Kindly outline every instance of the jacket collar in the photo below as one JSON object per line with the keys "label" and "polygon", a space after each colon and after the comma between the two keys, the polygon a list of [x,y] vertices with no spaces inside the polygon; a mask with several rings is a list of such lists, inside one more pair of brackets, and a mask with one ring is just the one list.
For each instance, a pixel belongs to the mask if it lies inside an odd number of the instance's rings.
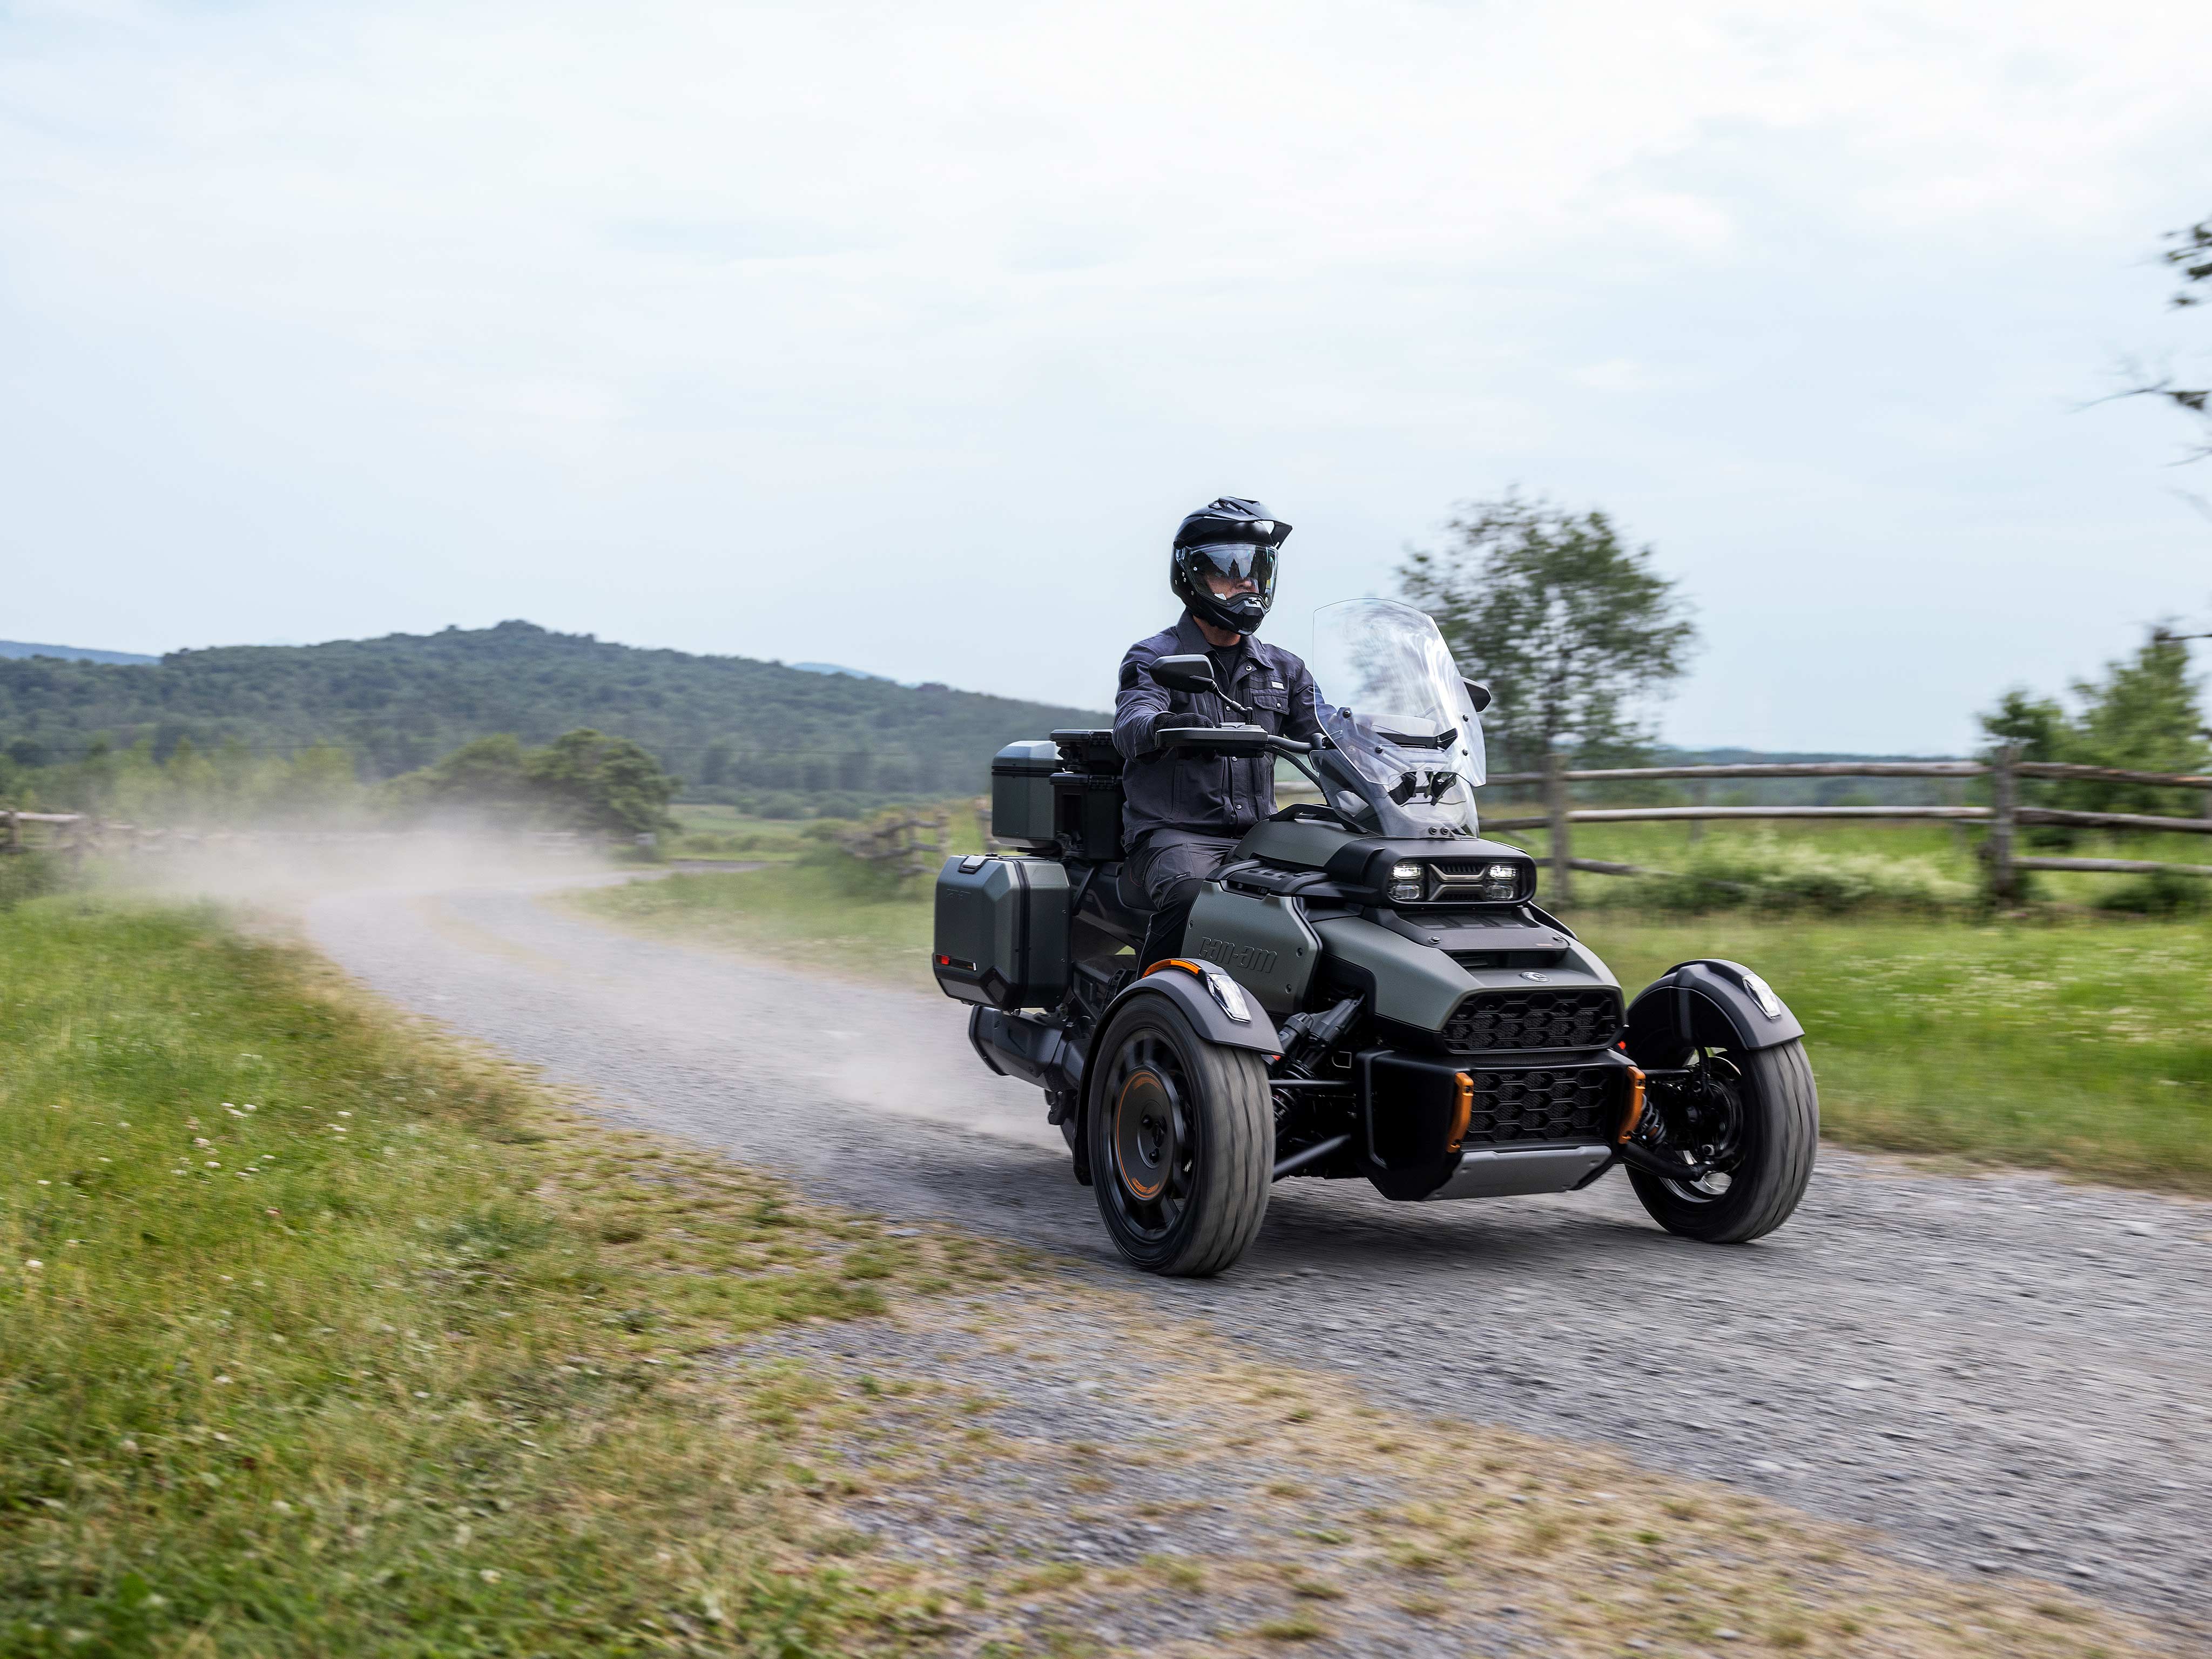
{"label": "jacket collar", "polygon": [[[1182,654],[1206,653],[1215,649],[1200,631],[1193,615],[1186,611],[1172,629]],[[1242,635],[1245,662],[1248,665],[1257,659],[1259,642],[1255,635]]]}

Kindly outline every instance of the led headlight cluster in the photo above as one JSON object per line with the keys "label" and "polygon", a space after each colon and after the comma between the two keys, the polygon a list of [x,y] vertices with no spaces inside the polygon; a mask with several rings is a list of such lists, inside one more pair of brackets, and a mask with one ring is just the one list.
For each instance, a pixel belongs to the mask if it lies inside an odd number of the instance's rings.
{"label": "led headlight cluster", "polygon": [[1392,866],[1386,890],[1392,902],[1509,902],[1528,896],[1528,866],[1499,860],[1494,862],[1455,861],[1449,867],[1414,861],[1401,861]]}

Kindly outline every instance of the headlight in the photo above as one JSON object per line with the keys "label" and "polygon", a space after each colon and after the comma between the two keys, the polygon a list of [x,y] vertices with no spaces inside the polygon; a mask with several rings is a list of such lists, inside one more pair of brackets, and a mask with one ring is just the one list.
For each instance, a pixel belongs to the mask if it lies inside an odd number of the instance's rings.
{"label": "headlight", "polygon": [[1520,881],[1520,868],[1510,863],[1493,863],[1483,869],[1469,890],[1473,896],[1480,900],[1494,902],[1510,901],[1517,896]]}
{"label": "headlight", "polygon": [[1386,896],[1393,902],[1419,902],[1425,896],[1426,873],[1425,866],[1416,862],[1401,862],[1395,865],[1391,871]]}
{"label": "headlight", "polygon": [[[1394,901],[1423,900],[1449,904],[1512,902],[1528,896],[1534,890],[1529,866],[1505,861],[1483,862],[1446,860],[1432,866],[1401,864],[1393,870],[1389,895]],[[1426,878],[1422,885],[1399,886],[1401,874],[1408,871],[1418,871]]]}

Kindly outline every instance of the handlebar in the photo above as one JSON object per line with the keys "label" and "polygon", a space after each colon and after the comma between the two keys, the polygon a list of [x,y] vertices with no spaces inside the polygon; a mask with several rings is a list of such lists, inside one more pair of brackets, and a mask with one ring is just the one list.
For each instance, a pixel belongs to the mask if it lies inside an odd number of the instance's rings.
{"label": "handlebar", "polygon": [[1215,727],[1172,727],[1158,733],[1161,747],[1171,749],[1188,748],[1255,753],[1272,753],[1291,756],[1311,753],[1314,744],[1279,736],[1252,725],[1231,725]]}

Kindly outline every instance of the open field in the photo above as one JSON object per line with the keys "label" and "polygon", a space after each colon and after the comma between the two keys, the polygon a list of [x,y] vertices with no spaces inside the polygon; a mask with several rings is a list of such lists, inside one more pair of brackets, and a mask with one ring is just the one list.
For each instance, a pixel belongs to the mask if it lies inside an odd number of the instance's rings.
{"label": "open field", "polygon": [[[1630,884],[1583,875],[1580,890],[1599,902],[1577,908],[1572,919],[1632,990],[1686,957],[1717,956],[1745,961],[1767,976],[1804,1019],[1821,1089],[1825,1133],[1844,1145],[2059,1169],[2118,1182],[2212,1193],[2212,923],[2060,914],[2020,921],[1870,913],[1850,918],[1728,911],[1697,915],[1651,915],[1628,902]],[[925,878],[909,897],[853,896],[829,870],[805,867],[731,876],[696,875],[577,895],[568,902],[625,925],[930,989],[926,958],[932,919]],[[1966,862],[1944,829],[1812,825],[1810,839],[1824,849]],[[1577,839],[1578,853],[1656,866],[1689,850],[1682,828],[1613,825]]]}
{"label": "open field", "polygon": [[46,899],[17,909],[0,940],[0,1121],[16,1151],[0,1206],[0,1649],[25,1655],[719,1654],[796,1658],[859,1652],[1364,1652],[1376,1642],[1455,1651],[1506,1631],[1564,1655],[1686,1651],[1735,1638],[1789,1652],[2082,1656],[2166,1651],[2153,1630],[2049,1584],[2002,1575],[1964,1584],[1879,1554],[1863,1534],[1757,1498],[1632,1467],[1613,1454],[1364,1404],[1336,1378],[1253,1363],[1212,1334],[1012,1249],[799,1203],[786,1188],[694,1151],[568,1114],[526,1079],[383,1015],[300,952],[230,935],[214,915]]}
{"label": "open field", "polygon": [[[670,809],[679,827],[676,834],[662,836],[659,852],[670,858],[737,859],[769,861],[793,860],[827,843],[839,831],[854,828],[855,821],[834,819],[763,818],[744,815],[730,806],[706,804],[678,804]],[[942,802],[911,804],[895,810],[923,815],[943,814],[948,819],[947,837],[951,850],[974,851],[981,845],[972,798]]]}

